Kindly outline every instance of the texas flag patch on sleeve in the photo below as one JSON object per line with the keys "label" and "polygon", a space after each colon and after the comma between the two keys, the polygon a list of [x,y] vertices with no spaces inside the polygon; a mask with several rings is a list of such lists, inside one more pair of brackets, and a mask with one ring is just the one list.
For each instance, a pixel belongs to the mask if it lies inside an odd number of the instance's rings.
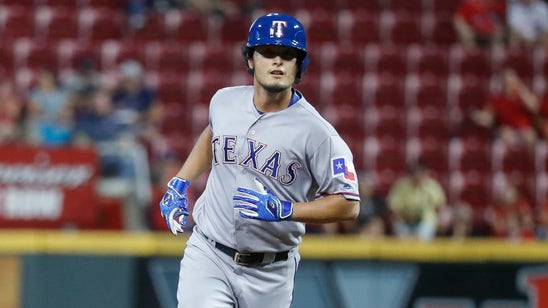
{"label": "texas flag patch on sleeve", "polygon": [[346,179],[353,181],[355,180],[355,171],[352,162],[348,161],[344,158],[335,158],[333,159],[332,160],[332,171],[333,177],[339,176],[342,175]]}

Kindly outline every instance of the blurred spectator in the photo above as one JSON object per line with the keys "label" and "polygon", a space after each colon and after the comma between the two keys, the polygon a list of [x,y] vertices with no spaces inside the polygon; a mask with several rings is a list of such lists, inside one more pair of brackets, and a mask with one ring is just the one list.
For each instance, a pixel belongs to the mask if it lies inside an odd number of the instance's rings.
{"label": "blurred spectator", "polygon": [[547,87],[545,93],[543,97],[541,97],[539,107],[539,111],[534,118],[534,123],[541,138],[548,141],[548,78],[547,80]]}
{"label": "blurred spectator", "polygon": [[3,78],[0,82],[0,144],[18,142],[22,137],[22,122],[24,114],[24,99],[16,93],[13,81],[8,78]]}
{"label": "blurred spectator", "polygon": [[511,47],[521,47],[530,48],[538,46],[541,47],[548,47],[548,4],[540,0],[516,0],[510,2],[508,8],[508,14],[509,42]]}
{"label": "blurred spectator", "polygon": [[49,146],[56,146],[70,144],[73,131],[73,109],[68,97],[68,92],[59,83],[57,77],[54,72],[48,69],[42,69],[38,72],[36,84],[30,91],[29,102],[29,112],[27,120],[27,136],[32,143],[37,143]]}
{"label": "blurred spectator", "polygon": [[459,202],[459,203],[446,207],[440,212],[439,219],[438,235],[450,237],[456,239],[464,239],[474,235],[474,213],[472,207],[467,203]]}
{"label": "blurred spectator", "polygon": [[494,130],[495,136],[502,139],[507,145],[525,144],[533,146],[538,138],[537,134],[535,130],[532,116],[538,112],[539,104],[538,99],[534,94],[523,82],[515,72],[511,69],[504,69],[500,76],[502,84],[501,89],[492,95],[481,110],[476,110],[472,112],[471,117],[477,124]]}
{"label": "blurred spectator", "polygon": [[505,37],[505,33],[506,1],[502,0],[462,0],[456,12],[453,19],[456,32],[462,45],[466,47],[489,47],[498,44],[504,43]]}
{"label": "blurred spectator", "polygon": [[161,112],[158,110],[161,108],[156,93],[149,87],[145,84],[143,68],[139,62],[132,60],[126,60],[119,66],[119,83],[113,88],[112,95],[113,113],[119,127],[118,133],[137,140],[140,139],[148,143],[153,133],[154,125],[160,121]]}
{"label": "blurred spectator", "polygon": [[365,175],[359,178],[360,192],[360,212],[358,218],[354,223],[356,226],[356,232],[367,237],[377,238],[382,237],[390,233],[391,226],[390,217],[390,210],[384,196],[380,195],[376,187],[374,179],[367,175]]}
{"label": "blurred spectator", "polygon": [[97,70],[96,65],[92,59],[88,58],[83,58],[78,63],[76,71],[65,79],[63,83],[69,92],[76,112],[77,113],[81,110],[89,109],[89,102],[92,98],[94,94],[101,86],[102,79],[101,77],[101,73]]}
{"label": "blurred spectator", "polygon": [[412,237],[424,240],[431,240],[436,234],[438,226],[438,219],[439,213],[446,205],[446,195],[440,183],[429,174],[429,169],[425,161],[419,160],[409,165],[407,174],[398,179],[391,188],[387,197],[388,203],[392,213],[393,230],[396,236],[404,238]]}
{"label": "blurred spectator", "polygon": [[544,204],[543,204],[537,208],[537,210],[535,214],[536,220],[535,235],[537,239],[544,240],[548,240],[548,201]]}
{"label": "blurred spectator", "polygon": [[490,235],[498,238],[519,239],[534,238],[534,222],[531,204],[519,191],[515,186],[509,185],[500,191],[495,197],[495,203],[487,207],[485,211],[485,220],[489,228]]}
{"label": "blurred spectator", "polygon": [[76,117],[75,132],[75,142],[79,145],[84,145],[91,146],[95,143],[105,141],[116,141],[118,134],[118,126],[113,113],[113,105],[110,91],[105,87],[94,92],[86,101],[88,105],[85,110],[80,110]]}
{"label": "blurred spectator", "polygon": [[360,212],[358,218],[355,220],[331,224],[321,225],[316,226],[321,230],[315,230],[316,233],[324,231],[330,234],[359,234],[371,238],[380,238],[390,233],[391,223],[390,210],[387,205],[386,198],[379,193],[376,189],[375,180],[365,173],[359,176],[360,206]]}

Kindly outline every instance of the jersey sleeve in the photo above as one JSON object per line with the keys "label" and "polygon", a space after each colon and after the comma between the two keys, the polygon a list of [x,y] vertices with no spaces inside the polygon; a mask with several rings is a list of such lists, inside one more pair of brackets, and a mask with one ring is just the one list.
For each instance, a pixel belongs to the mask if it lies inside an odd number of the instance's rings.
{"label": "jersey sleeve", "polygon": [[320,197],[327,195],[339,194],[345,197],[346,199],[359,201],[358,182],[357,174],[354,167],[353,156],[348,146],[340,136],[336,135],[328,138],[322,143],[314,154],[311,160],[311,169],[314,177],[318,184],[318,190],[317,195]]}

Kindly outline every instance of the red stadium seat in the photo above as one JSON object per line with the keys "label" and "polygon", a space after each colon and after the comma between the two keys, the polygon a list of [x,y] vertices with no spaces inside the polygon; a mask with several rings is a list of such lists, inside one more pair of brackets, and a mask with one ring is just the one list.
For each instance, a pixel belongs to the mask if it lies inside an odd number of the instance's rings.
{"label": "red stadium seat", "polygon": [[383,6],[387,9],[396,12],[404,12],[416,14],[422,13],[424,4],[423,3],[424,0],[386,0],[386,4]]}
{"label": "red stadium seat", "polygon": [[189,54],[189,48],[186,44],[173,42],[175,43],[166,43],[162,44],[156,43],[151,43],[147,53],[147,61],[152,69],[161,75],[170,74],[182,74],[188,72],[191,68],[191,62]]}
{"label": "red stadium seat", "polygon": [[446,78],[435,75],[415,75],[409,74],[406,80],[406,105],[418,107],[418,108],[431,107],[444,110],[448,104],[447,103],[447,83]]}
{"label": "red stadium seat", "polygon": [[[378,15],[374,13],[369,13],[362,10],[360,11],[350,11],[348,16],[344,16],[342,19],[344,23],[345,19],[347,24],[347,31],[341,31],[341,38],[345,42],[357,45],[364,45],[370,43],[378,43],[380,40],[380,28]],[[352,1],[356,3],[360,1]],[[361,1],[364,2],[371,2],[369,1]]]}
{"label": "red stadium seat", "polygon": [[321,104],[323,106],[333,106],[337,107],[341,104],[353,106],[357,111],[365,106],[362,94],[362,90],[361,79],[357,79],[353,75],[342,72],[340,73],[325,73],[322,77],[320,86]]}
{"label": "red stadium seat", "polygon": [[365,58],[364,49],[358,45],[340,46],[337,44],[323,44],[321,61],[324,72],[345,73],[352,75],[358,80],[365,72]]}
{"label": "red stadium seat", "polygon": [[25,7],[14,6],[4,9],[5,15],[4,23],[1,28],[0,36],[0,40],[7,42],[12,42],[20,38],[28,38],[32,39],[35,38],[36,30],[35,31],[36,21],[35,10],[30,10]]}
{"label": "red stadium seat", "polygon": [[136,43],[145,44],[152,41],[158,41],[163,42],[168,40],[169,36],[168,29],[166,21],[166,14],[162,12],[150,12],[145,15],[145,23],[143,27],[139,29],[133,29],[129,31],[129,36],[132,41]]}
{"label": "red stadium seat", "polygon": [[425,43],[429,43],[438,46],[443,46],[448,47],[453,45],[459,43],[457,35],[455,29],[453,21],[453,15],[443,14],[423,13],[422,17],[423,21],[423,35]]}
{"label": "red stadium seat", "polygon": [[7,75],[11,75],[13,74],[15,69],[14,50],[13,51],[14,47],[11,43],[6,43],[2,41],[0,41],[0,68],[1,72],[7,74]]}
{"label": "red stadium seat", "polygon": [[211,28],[215,30],[213,35],[216,40],[222,44],[232,44],[237,43],[241,45],[247,40],[247,35],[250,25],[252,21],[248,16],[242,15],[231,15],[212,19],[215,26]]}
{"label": "red stadium seat", "polygon": [[381,139],[388,138],[399,140],[405,140],[407,137],[407,123],[406,114],[397,108],[396,107],[387,105],[388,106],[372,107],[366,109],[366,132],[369,137],[373,137]]}
{"label": "red stadium seat", "polygon": [[59,64],[61,69],[75,69],[78,67],[82,60],[87,59],[91,60],[98,69],[100,69],[101,57],[101,44],[95,44],[88,42],[82,42],[74,40],[66,40],[59,43]]}
{"label": "red stadium seat", "polygon": [[381,15],[380,26],[381,42],[384,43],[394,44],[400,46],[406,46],[414,44],[420,44],[423,39],[421,19],[419,14],[414,14],[407,12],[396,12],[386,13],[386,12]]}
{"label": "red stadium seat", "polygon": [[535,171],[535,166],[534,153],[527,145],[520,145],[510,146],[499,140],[494,143],[493,150],[493,161],[494,171],[499,171],[508,174],[513,174],[517,173],[527,177],[532,178]]}
{"label": "red stadium seat", "polygon": [[59,61],[57,45],[54,44],[42,43],[30,40],[17,40],[15,47],[16,56],[15,60],[16,66],[20,68],[24,67],[35,71],[39,69],[45,68],[56,71],[60,65]]}
{"label": "red stadium seat", "polygon": [[483,175],[489,175],[493,173],[492,160],[492,151],[490,142],[484,142],[480,139],[476,138],[462,138],[453,138],[450,143],[449,152],[449,159],[451,163],[451,170],[464,173],[468,173],[473,171],[478,172]]}
{"label": "red stadium seat", "polygon": [[408,138],[407,155],[407,161],[415,161],[420,159],[426,163],[432,175],[442,183],[445,189],[448,189],[448,185],[450,169],[449,168],[448,145],[447,140],[443,140],[436,138],[423,137],[423,138]]}
{"label": "red stadium seat", "polygon": [[102,9],[106,8],[107,9],[111,9],[115,10],[122,11],[126,9],[127,2],[124,0],[81,0],[81,5],[89,7]]}
{"label": "red stadium seat", "polygon": [[345,8],[351,11],[364,11],[376,14],[382,9],[384,8],[384,4],[382,0],[370,0],[366,1],[346,0],[340,0],[341,2],[341,7]]}
{"label": "red stadium seat", "polygon": [[534,74],[535,69],[533,66],[534,62],[533,59],[533,55],[527,51],[519,49],[506,49],[500,48],[495,50],[493,57],[493,73],[496,74],[501,73],[505,68],[509,68],[514,70],[526,83],[530,83]]}
{"label": "red stadium seat", "polygon": [[299,5],[300,8],[306,10],[310,11],[321,10],[329,12],[335,12],[340,9],[341,9],[339,1],[327,0],[300,0]]}
{"label": "red stadium seat", "polygon": [[147,66],[146,45],[144,45],[133,43],[122,43],[118,41],[113,41],[109,40],[102,43],[101,46],[101,60],[99,64],[102,71],[103,70],[116,70],[119,64],[126,60],[134,60],[142,64],[146,70],[150,68]]}
{"label": "red stadium seat", "polygon": [[209,24],[208,19],[198,12],[185,10],[169,11],[166,16],[167,29],[170,39],[182,43],[187,43],[195,41],[210,41],[209,28]]}
{"label": "red stadium seat", "polygon": [[403,83],[401,79],[396,76],[388,75],[378,75],[376,76],[366,76],[363,84],[364,86],[364,100],[366,105],[373,105],[378,107],[385,106],[392,106],[400,110],[405,107],[405,99]]}
{"label": "red stadium seat", "polygon": [[243,60],[241,53],[241,44],[236,43],[232,44],[208,43],[208,44],[196,42],[190,46],[190,51],[189,55],[192,66],[193,69],[224,72],[224,75],[232,73],[236,67],[239,69],[244,69]]}
{"label": "red stadium seat", "polygon": [[298,8],[297,5],[296,1],[292,0],[266,0],[262,2],[262,7],[263,11],[268,12],[283,12],[289,14],[294,14],[296,9]]}
{"label": "red stadium seat", "polygon": [[435,78],[447,79],[449,72],[448,48],[446,47],[426,45],[417,45],[409,48],[407,57],[409,72],[418,74],[419,75],[432,75],[437,77]]}
{"label": "red stadium seat", "polygon": [[432,106],[428,106],[420,108],[414,107],[408,111],[409,125],[408,129],[409,131],[408,135],[422,139],[426,138],[438,140],[442,142],[447,142],[451,135],[450,127],[446,109]]}
{"label": "red stadium seat", "polygon": [[493,191],[491,175],[482,174],[473,170],[468,172],[452,172],[450,179],[450,202],[452,203],[463,202],[469,204],[475,211],[480,213],[489,205],[493,203]]}
{"label": "red stadium seat", "polygon": [[81,7],[82,4],[85,3],[84,0],[36,0],[38,1],[40,5],[50,7],[54,9],[64,9],[75,10]]}
{"label": "red stadium seat", "polygon": [[465,76],[470,75],[480,78],[488,78],[492,75],[491,56],[489,51],[482,49],[467,49],[458,45],[451,48],[449,61],[450,63],[451,73]]}
{"label": "red stadium seat", "polygon": [[79,20],[81,31],[80,33],[83,40],[88,40],[94,42],[101,42],[105,40],[121,40],[125,38],[127,26],[123,11],[103,8],[98,8],[94,9],[88,8],[83,10]]}
{"label": "red stadium seat", "polygon": [[381,76],[385,74],[395,76],[398,78],[402,78],[407,72],[407,54],[404,48],[392,45],[371,44],[366,46],[365,51],[365,57],[366,71],[371,73],[375,72],[376,74]]}
{"label": "red stadium seat", "polygon": [[302,10],[303,9],[297,11],[296,16],[303,24],[306,29],[314,29],[307,31],[307,41],[313,44],[316,44],[328,42],[339,42],[338,14],[333,14],[333,11],[317,10],[312,11]]}
{"label": "red stadium seat", "polygon": [[68,39],[75,40],[80,36],[79,29],[78,14],[75,14],[76,11],[67,7],[51,7],[51,9],[46,9],[48,15],[47,20],[43,23],[41,25],[39,33],[41,38],[48,41],[58,41]]}

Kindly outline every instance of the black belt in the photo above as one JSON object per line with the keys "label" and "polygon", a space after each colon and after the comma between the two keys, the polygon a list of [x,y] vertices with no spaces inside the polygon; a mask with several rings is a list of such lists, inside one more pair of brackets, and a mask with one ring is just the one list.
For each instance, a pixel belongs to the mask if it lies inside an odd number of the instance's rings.
{"label": "black belt", "polygon": [[[284,261],[288,259],[288,255],[289,251],[285,251],[276,253],[263,253],[243,252],[239,252],[232,248],[219,243],[215,241],[215,247],[232,258],[237,264],[247,266],[259,265],[263,265],[279,261]],[[270,259],[266,259],[264,258],[270,256]]]}

